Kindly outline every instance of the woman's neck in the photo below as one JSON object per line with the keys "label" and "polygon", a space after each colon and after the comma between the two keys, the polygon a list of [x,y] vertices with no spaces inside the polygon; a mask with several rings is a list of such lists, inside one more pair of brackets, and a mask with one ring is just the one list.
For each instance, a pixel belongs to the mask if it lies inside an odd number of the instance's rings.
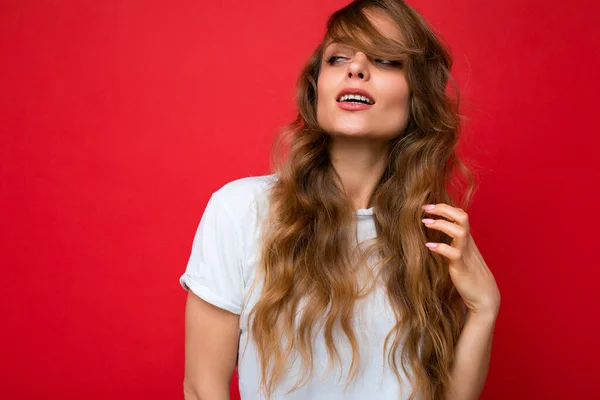
{"label": "woman's neck", "polygon": [[340,177],[344,192],[351,202],[355,210],[370,208],[372,196],[376,186],[384,172],[388,161],[388,142],[383,143],[369,138],[348,138],[339,136],[332,138],[329,148],[329,152],[332,165],[334,169]]}

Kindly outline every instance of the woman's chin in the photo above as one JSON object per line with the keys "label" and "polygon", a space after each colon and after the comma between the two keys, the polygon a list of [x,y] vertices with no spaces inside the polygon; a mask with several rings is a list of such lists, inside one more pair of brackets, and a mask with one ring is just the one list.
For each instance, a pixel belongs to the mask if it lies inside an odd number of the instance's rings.
{"label": "woman's chin", "polygon": [[351,125],[353,126],[337,126],[329,130],[332,135],[341,136],[363,136],[367,135],[373,131],[366,126]]}
{"label": "woman's chin", "polygon": [[374,138],[378,136],[371,131],[367,129],[339,129],[341,130],[336,130],[329,134],[333,137],[341,139],[351,139],[356,138],[354,139],[367,138]]}

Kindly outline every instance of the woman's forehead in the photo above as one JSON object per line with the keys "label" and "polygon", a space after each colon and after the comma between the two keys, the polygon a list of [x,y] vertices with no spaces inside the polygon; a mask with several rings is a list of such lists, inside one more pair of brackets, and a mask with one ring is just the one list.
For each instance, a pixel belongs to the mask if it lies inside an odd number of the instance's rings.
{"label": "woman's forehead", "polygon": [[325,50],[334,48],[337,49],[350,49],[355,47],[348,43],[350,42],[345,43],[338,40],[329,40],[326,44],[324,48]]}

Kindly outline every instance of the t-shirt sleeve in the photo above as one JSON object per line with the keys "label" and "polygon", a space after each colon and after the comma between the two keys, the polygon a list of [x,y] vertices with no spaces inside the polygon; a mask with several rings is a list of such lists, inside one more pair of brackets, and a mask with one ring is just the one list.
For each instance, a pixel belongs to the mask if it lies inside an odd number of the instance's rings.
{"label": "t-shirt sleeve", "polygon": [[239,232],[234,219],[217,192],[214,192],[209,200],[200,221],[193,240],[191,252],[185,272],[180,278],[180,284],[187,291],[191,290],[195,294],[204,300],[218,307],[239,315],[242,309],[242,277],[241,270],[243,255]]}

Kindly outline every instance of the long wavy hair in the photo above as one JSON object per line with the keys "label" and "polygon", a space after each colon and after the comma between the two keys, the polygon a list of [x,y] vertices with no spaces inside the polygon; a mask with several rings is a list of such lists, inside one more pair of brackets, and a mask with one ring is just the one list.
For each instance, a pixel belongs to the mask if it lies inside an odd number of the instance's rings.
{"label": "long wavy hair", "polygon": [[[397,323],[384,339],[383,354],[400,382],[400,367],[412,382],[411,400],[420,394],[427,399],[441,399],[449,381],[455,346],[466,317],[466,309],[448,274],[448,260],[423,246],[428,241],[450,244],[451,238],[442,232],[424,228],[422,204],[442,202],[457,207],[451,196],[452,188],[464,195],[459,205],[465,210],[474,192],[473,175],[456,150],[463,116],[459,112],[459,94],[451,74],[452,58],[450,52],[418,12],[402,0],[358,0],[331,14],[324,37],[302,70],[297,87],[298,116],[283,128],[272,149],[271,167],[278,177],[268,192],[269,211],[263,222],[256,282],[262,279],[263,287],[256,304],[249,314],[251,337],[257,347],[261,376],[260,386],[268,398],[284,376],[292,354],[300,354],[304,373],[290,392],[305,384],[313,372],[313,343],[315,332],[322,328],[331,368],[334,359],[340,360],[333,332],[343,333],[351,345],[352,359],[346,383],[346,388],[358,374],[360,359],[357,338],[352,328],[355,302],[369,293],[373,286],[361,289],[357,275],[370,255],[376,255],[378,270],[374,280],[381,278]],[[402,61],[410,92],[410,111],[407,127],[389,142],[388,163],[371,199],[377,236],[367,247],[355,246],[356,220],[352,204],[341,188],[339,176],[332,167],[328,150],[331,137],[318,126],[316,112],[317,86],[324,47],[331,40],[350,45],[373,58]],[[382,11],[398,24],[403,34],[402,41],[381,35],[364,14],[365,9]],[[455,88],[454,98],[447,89],[448,81]]]}

